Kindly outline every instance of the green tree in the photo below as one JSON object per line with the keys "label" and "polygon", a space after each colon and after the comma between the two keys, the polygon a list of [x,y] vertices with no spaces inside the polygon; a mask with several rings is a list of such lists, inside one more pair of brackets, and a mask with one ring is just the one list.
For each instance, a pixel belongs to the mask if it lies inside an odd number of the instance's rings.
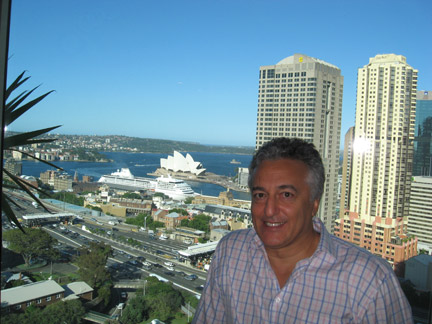
{"label": "green tree", "polygon": [[189,197],[185,199],[184,203],[187,204],[191,204],[194,198],[193,197]]}
{"label": "green tree", "polygon": [[139,226],[139,227],[144,226],[144,218],[146,218],[147,225],[153,221],[153,219],[148,214],[144,213],[140,213],[135,217],[130,217],[125,220],[126,224],[134,225]]}
{"label": "green tree", "polygon": [[150,317],[159,319],[163,321],[167,320],[175,314],[183,303],[183,297],[181,293],[177,290],[175,290],[171,284],[158,281],[157,279],[152,277],[148,277],[147,281],[146,290],[146,295],[145,297],[150,309]]}
{"label": "green tree", "polygon": [[43,311],[43,323],[48,324],[55,324],[59,323],[64,324],[78,324],[82,322],[82,318],[85,314],[85,309],[79,300],[73,300],[69,301],[59,301],[55,303],[48,305]]}
{"label": "green tree", "polygon": [[67,192],[56,192],[51,195],[52,198],[72,204],[80,206],[84,206],[85,197],[80,197],[73,193]]}
{"label": "green tree", "polygon": [[189,220],[185,219],[181,221],[181,226],[184,226],[192,228],[203,231],[207,233],[211,232],[210,231],[210,223],[211,217],[203,214],[199,214],[199,215],[194,216],[192,220]]}
{"label": "green tree", "polygon": [[121,319],[122,323],[129,324],[141,323],[143,321],[148,319],[149,315],[149,307],[145,298],[142,294],[137,294],[136,297],[132,298],[128,303],[126,307],[123,312]]}
{"label": "green tree", "polygon": [[141,195],[137,193],[133,192],[127,192],[122,195],[122,198],[131,199],[142,199]]}
{"label": "green tree", "polygon": [[176,208],[169,210],[169,213],[175,212],[179,214],[184,216],[188,216],[190,214],[184,209],[179,208]]}
{"label": "green tree", "polygon": [[83,247],[80,250],[80,255],[77,260],[77,264],[79,268],[78,272],[82,280],[84,281],[92,287],[97,290],[107,283],[111,282],[111,275],[105,267],[108,257],[112,255],[112,250],[110,246],[105,244],[101,242],[96,243],[91,241],[89,248]]}
{"label": "green tree", "polygon": [[17,229],[10,230],[4,233],[4,240],[9,242],[9,249],[17,253],[21,254],[24,260],[26,265],[30,265],[30,263],[34,258],[41,257],[52,259],[57,255],[57,251],[53,247],[57,240],[53,238],[47,233],[40,229],[28,228],[25,233]]}

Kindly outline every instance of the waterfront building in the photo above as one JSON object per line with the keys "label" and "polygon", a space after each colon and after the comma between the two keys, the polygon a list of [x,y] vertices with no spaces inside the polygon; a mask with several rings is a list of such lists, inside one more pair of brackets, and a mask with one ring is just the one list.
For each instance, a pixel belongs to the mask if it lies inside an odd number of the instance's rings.
{"label": "waterfront building", "polygon": [[325,188],[318,213],[318,217],[322,220],[329,231],[333,231],[333,223],[337,216],[336,212],[338,185],[339,152],[341,123],[343,87],[343,77],[339,68],[331,64],[318,59],[301,54],[295,54],[282,60],[275,65],[260,66],[256,137],[256,149],[272,139],[278,137],[297,137],[313,143],[322,156],[326,174]]}
{"label": "waterfront building", "polygon": [[44,184],[48,184],[54,188],[54,190],[61,191],[72,191],[72,186],[73,180],[71,176],[64,172],[60,172],[57,170],[47,170],[47,171],[40,174],[40,179]]}
{"label": "waterfront building", "polygon": [[206,170],[199,161],[194,161],[191,155],[187,153],[185,158],[181,153],[175,150],[173,156],[169,156],[166,158],[160,158],[160,164],[161,168],[169,171],[186,173],[190,173],[196,175],[203,175]]}
{"label": "waterfront building", "polygon": [[422,249],[427,250],[430,255],[432,251],[432,177],[415,176],[411,184],[409,216],[408,217],[408,230],[409,234],[414,235],[418,238],[418,250]]}
{"label": "waterfront building", "polygon": [[415,128],[414,151],[413,176],[432,176],[432,155],[431,157],[432,149],[432,92],[428,91],[418,91],[417,94],[416,111]]}
{"label": "waterfront building", "polygon": [[382,256],[395,266],[417,254],[417,238],[407,237],[407,222],[412,165],[417,78],[417,70],[408,65],[404,56],[392,54],[383,54],[370,59],[369,63],[358,70],[356,114],[349,192],[349,201],[342,216],[336,221],[335,235],[367,249],[373,253]]}
{"label": "waterfront building", "polygon": [[[10,158],[6,159],[3,166],[5,170],[12,174],[12,175],[19,176],[22,174],[22,164],[21,160],[17,160],[13,158]],[[5,178],[10,178],[6,175],[8,174],[5,174]]]}
{"label": "waterfront building", "polygon": [[218,197],[212,196],[201,195],[197,195],[193,198],[192,203],[196,205],[203,204],[208,204],[221,205],[233,207],[243,208],[250,209],[251,203],[250,201],[246,200],[234,199],[233,193],[228,189],[226,190],[228,191],[220,192]]}
{"label": "waterfront building", "polygon": [[244,167],[240,167],[238,168],[237,177],[237,182],[240,188],[248,188],[248,182],[249,172],[248,168]]}

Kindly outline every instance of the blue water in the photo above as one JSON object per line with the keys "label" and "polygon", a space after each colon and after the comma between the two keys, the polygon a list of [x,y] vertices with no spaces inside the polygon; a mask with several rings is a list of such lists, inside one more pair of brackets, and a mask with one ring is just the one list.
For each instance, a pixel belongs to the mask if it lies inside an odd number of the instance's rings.
{"label": "blue water", "polygon": [[[106,152],[105,155],[114,162],[106,163],[86,162],[56,161],[54,164],[62,168],[73,177],[76,171],[80,180],[83,175],[92,176],[95,182],[103,175],[112,173],[118,169],[128,167],[135,176],[148,177],[148,173],[154,172],[160,165],[160,158],[166,158],[169,154],[149,153],[132,153]],[[248,167],[252,157],[251,155],[223,154],[215,153],[189,152],[195,161],[199,161],[208,172],[231,177],[235,176],[237,167]],[[54,168],[41,162],[29,161],[23,161],[22,166],[22,174],[39,177],[41,173]],[[191,186],[195,192],[206,195],[218,196],[221,191],[225,191],[226,189],[217,185],[206,183],[187,181]],[[240,192],[234,192],[234,196],[239,199],[250,199],[249,194]],[[229,164],[234,159],[242,163],[240,164]],[[182,152],[183,155],[187,154]]]}

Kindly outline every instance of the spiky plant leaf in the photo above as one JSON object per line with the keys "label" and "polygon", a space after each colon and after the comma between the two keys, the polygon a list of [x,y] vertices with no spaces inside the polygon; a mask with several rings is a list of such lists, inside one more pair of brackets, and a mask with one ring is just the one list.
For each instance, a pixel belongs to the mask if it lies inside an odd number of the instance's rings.
{"label": "spiky plant leaf", "polygon": [[[39,87],[36,87],[29,91],[23,91],[12,99],[8,101],[4,107],[4,123],[6,127],[12,123],[54,91],[50,91],[26,103],[23,102]],[[4,137],[3,150],[19,151],[17,147],[38,143],[49,143],[56,139],[40,139],[38,136],[45,134],[61,126],[55,126],[6,137]],[[12,174],[3,168],[3,174],[7,175],[15,185],[29,195],[33,200],[37,202],[48,212],[50,212],[41,201],[31,190],[32,189],[44,194],[48,194],[35,186],[24,181],[20,178]],[[1,208],[11,222],[15,223],[22,231],[24,231],[15,214],[10,205],[10,203],[17,205],[13,200],[8,197],[6,193],[2,189],[1,200]],[[12,83],[7,89],[5,93],[5,101],[13,94],[12,93],[27,81],[30,77],[24,77],[25,70]],[[35,159],[58,169],[62,169],[47,161],[32,156]],[[12,187],[3,183],[3,188]],[[30,157],[31,155],[21,152]]]}

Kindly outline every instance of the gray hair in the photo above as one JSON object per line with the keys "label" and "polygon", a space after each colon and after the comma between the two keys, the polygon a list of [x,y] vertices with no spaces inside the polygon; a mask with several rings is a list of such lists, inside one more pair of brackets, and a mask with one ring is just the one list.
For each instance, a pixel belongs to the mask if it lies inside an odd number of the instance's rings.
{"label": "gray hair", "polygon": [[320,155],[313,144],[297,138],[289,138],[282,137],[271,140],[260,147],[254,155],[249,168],[248,187],[252,191],[255,173],[262,162],[269,160],[289,159],[302,161],[308,168],[309,172],[307,181],[309,185],[311,193],[311,200],[321,199],[324,189],[325,175],[323,163]]}

